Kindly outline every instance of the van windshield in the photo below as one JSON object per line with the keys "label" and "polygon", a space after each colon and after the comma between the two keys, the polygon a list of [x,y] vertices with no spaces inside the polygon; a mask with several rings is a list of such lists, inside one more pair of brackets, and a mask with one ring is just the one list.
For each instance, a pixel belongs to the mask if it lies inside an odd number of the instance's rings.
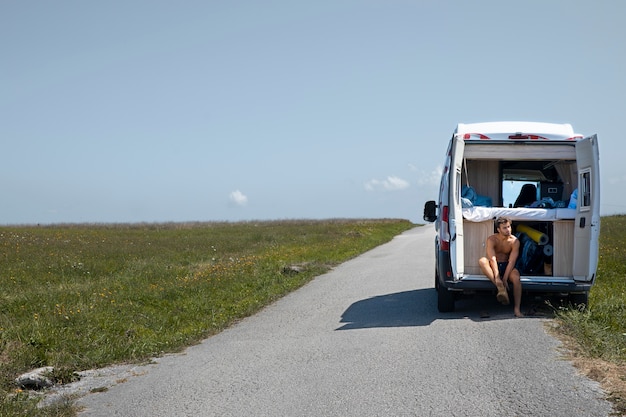
{"label": "van windshield", "polygon": [[[540,182],[531,182],[524,180],[505,180],[502,184],[503,207],[515,207],[517,201],[517,206],[525,206],[533,203],[534,201],[539,200],[539,196],[537,194],[537,190],[540,189]],[[518,197],[525,195],[527,196],[532,195],[532,199],[527,200],[527,202],[522,199],[518,201]],[[525,190],[535,190],[534,194],[531,192],[522,193],[523,188]],[[528,186],[533,186],[532,188]]]}
{"label": "van windshield", "polygon": [[570,183],[570,177],[564,181],[563,176],[567,176],[570,172],[571,163],[567,163],[563,161],[501,161],[501,194],[503,207],[527,207],[532,205],[537,206],[536,202],[548,201],[550,205],[554,205],[570,196],[563,196],[564,183]]}

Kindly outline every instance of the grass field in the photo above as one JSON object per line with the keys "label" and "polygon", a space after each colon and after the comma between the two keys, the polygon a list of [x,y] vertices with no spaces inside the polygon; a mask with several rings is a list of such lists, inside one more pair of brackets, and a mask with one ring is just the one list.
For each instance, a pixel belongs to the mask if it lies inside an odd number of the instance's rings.
{"label": "grass field", "polygon": [[74,371],[96,368],[119,362],[139,362],[164,353],[177,351],[223,329],[233,322],[254,312],[340,263],[381,244],[414,225],[404,220],[333,220],[329,221],[295,221],[228,223],[118,225],[76,225],[13,227],[0,227],[0,388],[0,416],[73,416],[74,411],[69,403],[37,410],[34,397],[15,388],[13,381],[20,373],[44,366],[54,366],[52,378],[61,383],[72,381]]}
{"label": "grass field", "polygon": [[560,312],[559,317],[563,325],[563,330],[578,341],[580,350],[588,357],[622,362],[626,362],[626,216],[613,216],[602,218],[601,229],[600,259],[596,283],[590,293],[588,310],[566,310]]}
{"label": "grass field", "polygon": [[[224,223],[117,225],[73,225],[14,227],[0,227],[0,416],[73,416],[75,412],[70,403],[37,410],[35,397],[17,389],[12,381],[18,374],[44,365],[55,366],[53,378],[60,382],[71,381],[74,371],[95,368],[122,362],[139,362],[164,353],[177,351],[223,329],[235,321],[254,312],[334,266],[385,242],[401,232],[415,226],[406,220],[333,220]],[[617,408],[626,413],[626,374],[623,366],[626,362],[626,216],[602,217],[600,255],[597,281],[590,295],[589,309],[583,310],[556,310],[559,336],[567,338],[577,358],[602,361],[588,374],[601,381],[609,371],[615,383],[608,389]]]}
{"label": "grass field", "polygon": [[600,256],[596,282],[590,293],[588,309],[582,310],[570,309],[557,311],[557,321],[560,325],[559,329],[560,335],[568,341],[567,346],[571,348],[574,361],[584,373],[602,383],[603,387],[608,393],[619,415],[626,415],[626,215],[604,217],[601,219]]}

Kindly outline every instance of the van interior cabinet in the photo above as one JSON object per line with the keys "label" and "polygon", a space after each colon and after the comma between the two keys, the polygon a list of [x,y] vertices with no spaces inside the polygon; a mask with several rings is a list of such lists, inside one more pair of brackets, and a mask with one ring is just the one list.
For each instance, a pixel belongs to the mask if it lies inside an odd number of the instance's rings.
{"label": "van interior cabinet", "polygon": [[477,275],[482,273],[478,264],[479,259],[487,254],[485,246],[487,238],[494,233],[494,222],[490,220],[481,222],[473,222],[465,220],[463,224],[465,240],[466,244],[464,246],[464,265],[465,273]]}
{"label": "van interior cabinet", "polygon": [[573,275],[573,253],[574,231],[574,220],[560,220],[553,222],[554,245],[553,266],[553,275],[555,276],[568,277]]}

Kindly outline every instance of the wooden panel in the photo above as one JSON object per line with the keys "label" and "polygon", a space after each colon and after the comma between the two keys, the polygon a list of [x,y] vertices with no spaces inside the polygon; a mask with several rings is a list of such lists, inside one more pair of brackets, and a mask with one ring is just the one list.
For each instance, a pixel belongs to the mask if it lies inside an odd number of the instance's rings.
{"label": "wooden panel", "polygon": [[[499,160],[467,160],[467,175],[469,183],[479,195],[491,197],[494,206],[498,206],[500,199]],[[465,172],[462,172],[462,185],[466,185],[467,181],[465,177]]]}
{"label": "wooden panel", "polygon": [[464,221],[464,270],[466,274],[483,274],[477,262],[480,258],[486,255],[486,247],[485,249],[486,240],[490,235],[494,233],[494,223],[491,221],[477,222]]}
{"label": "wooden panel", "polygon": [[574,220],[563,220],[553,222],[553,238],[554,242],[553,261],[553,276],[570,277],[573,273],[572,264],[573,266],[573,253],[574,231]]}

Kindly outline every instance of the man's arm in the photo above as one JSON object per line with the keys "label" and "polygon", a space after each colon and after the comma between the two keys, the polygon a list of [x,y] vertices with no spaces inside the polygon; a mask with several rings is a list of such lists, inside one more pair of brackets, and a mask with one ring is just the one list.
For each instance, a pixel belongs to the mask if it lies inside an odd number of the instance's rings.
{"label": "man's arm", "polygon": [[512,244],[511,254],[509,254],[508,264],[503,277],[502,278],[503,282],[506,283],[508,279],[510,273],[515,267],[516,261],[518,257],[520,244],[517,238]]}

